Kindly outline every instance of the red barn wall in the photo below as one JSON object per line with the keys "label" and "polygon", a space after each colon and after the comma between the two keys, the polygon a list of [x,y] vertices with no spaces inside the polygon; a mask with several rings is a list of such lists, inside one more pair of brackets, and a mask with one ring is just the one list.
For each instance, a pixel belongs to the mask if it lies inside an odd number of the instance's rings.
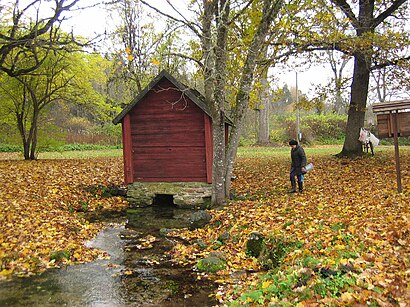
{"label": "red barn wall", "polygon": [[194,103],[185,96],[170,82],[165,77],[129,112],[131,133],[132,153],[132,171],[133,181],[146,182],[175,182],[179,181],[190,182],[208,182],[207,171],[205,120],[204,112]]}

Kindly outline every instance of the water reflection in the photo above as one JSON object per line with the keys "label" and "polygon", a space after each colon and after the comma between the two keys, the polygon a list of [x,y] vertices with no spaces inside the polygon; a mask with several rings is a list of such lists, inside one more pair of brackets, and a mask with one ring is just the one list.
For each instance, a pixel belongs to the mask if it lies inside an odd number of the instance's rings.
{"label": "water reflection", "polygon": [[[105,250],[113,257],[109,260],[100,260],[92,263],[69,266],[62,269],[54,269],[46,272],[41,275],[28,278],[20,278],[0,284],[0,306],[116,306],[124,305],[125,301],[122,295],[120,279],[119,275],[114,275],[124,268],[121,264],[124,259],[124,254],[122,250],[122,241],[118,239],[119,235],[124,229],[124,227],[117,226],[105,230],[100,233],[94,241],[88,245]],[[109,269],[107,264],[117,264]]]}
{"label": "water reflection", "polygon": [[216,303],[208,296],[215,287],[213,283],[198,280],[189,268],[175,266],[169,259],[165,252],[173,247],[177,242],[170,238],[165,238],[159,235],[159,229],[164,228],[186,227],[191,210],[186,210],[153,206],[154,207],[132,210],[127,214],[128,222],[125,226],[112,225],[101,233],[88,245],[107,251],[112,258],[108,260],[99,260],[92,263],[71,266],[60,269],[49,270],[41,275],[27,278],[17,278],[7,282],[0,282],[0,306],[177,306],[212,306]]}

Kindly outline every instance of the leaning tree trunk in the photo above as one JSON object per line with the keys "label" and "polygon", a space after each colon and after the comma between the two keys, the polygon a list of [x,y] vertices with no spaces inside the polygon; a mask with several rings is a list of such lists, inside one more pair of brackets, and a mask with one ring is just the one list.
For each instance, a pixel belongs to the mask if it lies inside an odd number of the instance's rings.
{"label": "leaning tree trunk", "polygon": [[234,122],[234,126],[232,126],[229,136],[228,144],[228,148],[226,154],[226,161],[225,184],[225,195],[227,198],[230,196],[231,182],[232,175],[238,147],[242,128],[248,105],[250,88],[251,81],[249,79],[249,88],[245,89],[241,87],[237,97],[237,105],[235,109]]}
{"label": "leaning tree trunk", "polygon": [[353,78],[351,88],[351,92],[350,103],[348,113],[348,119],[346,129],[346,135],[344,145],[342,151],[339,155],[344,156],[352,156],[362,154],[362,143],[358,140],[361,126],[363,128],[364,123],[370,76],[370,67],[371,57],[359,53],[354,56],[354,67]]}
{"label": "leaning tree trunk", "polygon": [[282,0],[273,1],[271,0],[264,0],[263,3],[264,6],[261,20],[258,28],[253,38],[249,48],[242,74],[238,93],[236,99],[236,105],[234,115],[234,125],[231,130],[229,138],[226,161],[225,182],[225,194],[228,198],[230,194],[231,180],[241,132],[246,112],[249,102],[249,97],[254,76],[254,71],[257,64],[257,60],[261,53],[261,46],[263,46],[269,27],[274,19],[277,15],[280,9],[283,4]]}

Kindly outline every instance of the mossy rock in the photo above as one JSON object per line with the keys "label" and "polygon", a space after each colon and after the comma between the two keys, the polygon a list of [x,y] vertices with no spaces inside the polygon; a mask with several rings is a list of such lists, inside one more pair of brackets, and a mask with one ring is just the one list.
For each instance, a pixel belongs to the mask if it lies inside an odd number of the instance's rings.
{"label": "mossy rock", "polygon": [[246,244],[246,254],[252,257],[258,258],[261,253],[264,247],[264,238],[262,234],[258,232],[252,232],[249,236],[248,240]]}
{"label": "mossy rock", "polygon": [[205,249],[209,246],[206,242],[201,239],[198,239],[193,242],[195,243],[200,247],[198,248]]}
{"label": "mossy rock", "polygon": [[71,255],[72,254],[68,251],[64,250],[60,250],[60,251],[53,252],[50,256],[50,260],[52,261],[53,260],[56,262],[60,262],[64,259],[70,259]]}
{"label": "mossy rock", "polygon": [[208,211],[202,210],[201,210],[193,213],[191,215],[189,219],[190,224],[189,229],[193,230],[194,229],[201,228],[208,224],[212,218]]}
{"label": "mossy rock", "polygon": [[224,259],[222,259],[216,255],[213,255],[199,260],[197,264],[197,269],[201,272],[203,272],[214,273],[224,269],[226,267],[226,263]]}
{"label": "mossy rock", "polygon": [[219,235],[217,240],[223,243],[226,241],[230,239],[230,235],[228,231],[224,231],[221,235]]}
{"label": "mossy rock", "polygon": [[301,248],[301,242],[296,242],[290,241],[283,237],[270,236],[264,241],[264,246],[261,252],[258,257],[258,260],[262,267],[268,270],[273,269],[279,267],[283,258],[287,255],[290,250],[297,248]]}
{"label": "mossy rock", "polygon": [[168,234],[172,232],[172,229],[162,228],[161,228],[159,232],[159,233],[161,237],[166,237]]}

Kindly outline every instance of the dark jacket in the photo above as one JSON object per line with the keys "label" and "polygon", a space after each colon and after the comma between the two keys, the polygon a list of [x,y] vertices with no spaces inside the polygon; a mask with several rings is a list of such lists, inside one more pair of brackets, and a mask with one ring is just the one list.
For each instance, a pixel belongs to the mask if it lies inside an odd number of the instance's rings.
{"label": "dark jacket", "polygon": [[307,163],[306,155],[305,154],[304,150],[301,146],[297,145],[296,147],[291,149],[291,158],[292,162],[291,166],[294,168],[296,168],[298,172],[300,172],[302,167],[305,167]]}

